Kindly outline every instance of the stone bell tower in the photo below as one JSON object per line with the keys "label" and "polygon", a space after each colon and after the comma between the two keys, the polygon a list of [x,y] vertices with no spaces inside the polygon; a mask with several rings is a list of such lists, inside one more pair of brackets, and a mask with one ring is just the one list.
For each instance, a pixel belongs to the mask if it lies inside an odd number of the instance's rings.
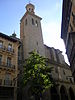
{"label": "stone bell tower", "polygon": [[42,33],[41,25],[41,21],[42,17],[41,19],[40,17],[36,15],[34,11],[35,7],[33,4],[30,3],[26,5],[26,12],[22,18],[21,17],[20,24],[20,38],[23,44],[23,53],[24,59],[28,57],[29,54],[28,53],[34,50],[36,50],[39,54],[44,56],[45,55],[44,48],[43,38]]}

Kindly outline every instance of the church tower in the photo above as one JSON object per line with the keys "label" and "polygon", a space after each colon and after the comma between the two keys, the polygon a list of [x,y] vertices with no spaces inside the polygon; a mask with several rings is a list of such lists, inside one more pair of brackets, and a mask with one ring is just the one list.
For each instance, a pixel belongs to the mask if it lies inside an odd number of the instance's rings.
{"label": "church tower", "polygon": [[44,56],[45,55],[44,48],[43,38],[42,34],[41,23],[42,18],[40,18],[40,17],[36,15],[34,11],[35,7],[33,4],[30,3],[26,5],[26,12],[22,18],[21,17],[20,24],[20,38],[23,44],[23,53],[24,59],[28,57],[29,53],[30,52],[34,50],[36,50],[39,54]]}

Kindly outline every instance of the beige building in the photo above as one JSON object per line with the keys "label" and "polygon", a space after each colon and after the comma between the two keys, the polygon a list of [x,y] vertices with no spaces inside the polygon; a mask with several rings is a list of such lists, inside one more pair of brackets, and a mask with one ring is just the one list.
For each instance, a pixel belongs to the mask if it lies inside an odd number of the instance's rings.
{"label": "beige building", "polygon": [[2,33],[0,33],[0,100],[16,100],[17,98],[16,89],[17,91],[17,80],[16,80],[18,72],[18,51],[19,41],[18,40],[13,38],[13,37],[8,36]]}

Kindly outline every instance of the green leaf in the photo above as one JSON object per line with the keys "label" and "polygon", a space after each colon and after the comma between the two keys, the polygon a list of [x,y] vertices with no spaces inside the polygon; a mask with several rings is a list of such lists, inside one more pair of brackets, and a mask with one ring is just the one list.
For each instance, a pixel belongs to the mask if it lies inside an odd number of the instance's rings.
{"label": "green leaf", "polygon": [[30,88],[33,94],[36,95],[37,94],[38,95],[43,93],[44,90],[45,92],[45,90],[53,85],[53,80],[51,76],[51,73],[53,69],[52,66],[51,68],[48,60],[48,58],[46,58],[40,55],[39,55],[35,50],[29,53],[30,54],[29,58],[25,60],[24,64],[23,68],[24,66],[24,70],[22,78],[23,87],[28,85],[29,83],[30,87]]}

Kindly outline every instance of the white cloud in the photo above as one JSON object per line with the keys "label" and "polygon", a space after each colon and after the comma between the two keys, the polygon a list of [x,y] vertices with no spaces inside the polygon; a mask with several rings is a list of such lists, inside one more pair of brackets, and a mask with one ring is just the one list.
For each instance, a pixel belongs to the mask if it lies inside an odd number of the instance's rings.
{"label": "white cloud", "polygon": [[60,38],[61,30],[61,25],[59,23],[53,22],[47,22],[47,24],[45,23],[42,24],[42,29],[44,41],[45,44],[51,47],[53,47],[62,51],[63,51],[63,54],[66,62],[69,64],[68,61],[67,57],[65,53],[65,48],[63,40]]}
{"label": "white cloud", "polygon": [[60,45],[57,43],[61,43],[58,41],[62,40],[60,38],[60,29],[62,29],[58,26],[61,26],[59,24],[54,22],[52,22],[48,23],[46,25],[46,23],[42,25],[43,36],[44,38],[44,42],[48,44],[48,45],[52,45],[56,47]]}

